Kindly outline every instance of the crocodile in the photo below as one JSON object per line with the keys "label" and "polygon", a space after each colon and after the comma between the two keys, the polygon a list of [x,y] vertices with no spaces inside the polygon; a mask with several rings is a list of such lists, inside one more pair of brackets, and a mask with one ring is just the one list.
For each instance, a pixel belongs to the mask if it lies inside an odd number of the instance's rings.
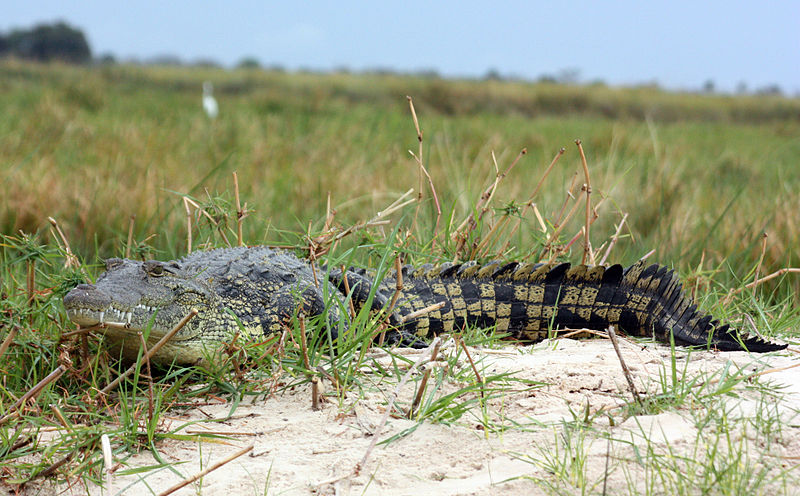
{"label": "crocodile", "polygon": [[238,334],[247,339],[261,341],[282,330],[293,316],[321,317],[333,340],[348,330],[350,309],[383,312],[388,325],[390,342],[415,346],[425,337],[461,330],[468,326],[492,328],[525,341],[539,341],[552,335],[554,329],[591,329],[601,331],[612,325],[632,336],[651,336],[669,344],[671,335],[676,344],[708,346],[723,351],[745,350],[763,352],[785,349],[786,345],[743,334],[703,313],[683,294],[681,281],[673,269],[640,261],[624,269],[621,265],[599,266],[492,262],[482,265],[473,262],[401,267],[401,275],[389,270],[381,279],[365,269],[336,269],[311,263],[287,251],[265,247],[237,247],[195,252],[180,260],[164,262],[113,258],[106,261],[106,271],[92,284],[80,284],[62,299],[70,320],[83,327],[105,324],[108,343],[128,358],[135,358],[141,348],[140,330],[151,347],[194,308],[199,312],[150,359],[157,363],[199,363]]}

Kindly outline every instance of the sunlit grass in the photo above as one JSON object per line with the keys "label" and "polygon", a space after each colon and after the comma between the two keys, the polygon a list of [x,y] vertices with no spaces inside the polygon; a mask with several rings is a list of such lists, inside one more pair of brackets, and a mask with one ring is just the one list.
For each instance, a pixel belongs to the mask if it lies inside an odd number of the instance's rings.
{"label": "sunlit grass", "polygon": [[[766,336],[791,336],[799,324],[794,304],[798,280],[789,278],[724,298],[761,274],[797,263],[800,148],[795,100],[709,97],[665,94],[651,89],[566,88],[509,83],[447,82],[389,76],[318,75],[131,68],[76,69],[9,64],[0,67],[5,98],[0,101],[1,196],[0,328],[10,344],[0,358],[0,413],[13,413],[9,406],[60,365],[68,371],[1,425],[3,481],[12,484],[51,477],[87,484],[101,480],[100,435],[113,434],[117,459],[148,449],[158,458],[160,443],[167,439],[199,440],[163,423],[163,413],[222,396],[234,410],[245,397],[265,397],[318,379],[330,384],[324,398],[345,413],[370,393],[388,396],[414,360],[390,350],[388,364],[371,353],[383,320],[365,311],[355,317],[347,338],[333,345],[320,322],[292,322],[283,333],[256,343],[236,341],[207,366],[150,370],[144,362],[108,396],[99,392],[127,366],[108,353],[99,336],[71,335],[60,301],[68,289],[102,270],[98,260],[111,256],[170,259],[185,254],[188,244],[185,196],[199,206],[191,208],[193,249],[236,242],[237,215],[231,173],[235,171],[249,214],[243,223],[245,244],[280,244],[304,257],[321,239],[329,266],[358,265],[387,270],[398,256],[411,263],[438,262],[474,252],[484,260],[550,257],[545,245],[564,247],[583,227],[582,214],[568,222],[558,239],[551,239],[566,209],[581,199],[582,174],[568,190],[581,166],[573,140],[581,137],[591,172],[593,206],[603,201],[591,231],[595,250],[609,243],[625,212],[628,216],[609,262],[629,263],[655,247],[655,260],[678,268],[701,304],[726,321],[747,312]],[[479,424],[487,434],[525,428],[499,417],[493,405],[509,394],[538,385],[469,365],[457,344],[440,365],[432,365],[427,385],[418,373],[390,413],[422,422]],[[754,492],[767,477],[761,457],[736,450],[717,454],[705,468],[662,452],[635,452],[631,462],[645,467],[647,495],[662,486],[679,490],[721,480],[732,494],[739,488]],[[697,423],[708,422],[720,399],[748,377],[728,370],[689,378],[673,358],[645,405],[629,405],[618,417],[679,410],[700,404]],[[556,435],[557,449],[544,453],[537,465],[555,476],[544,486],[556,493],[598,490],[585,476],[584,437],[595,433],[597,416],[586,416]],[[404,95],[413,95],[423,130],[422,159],[431,176],[443,211],[439,224],[427,181],[422,182],[423,199],[389,216],[389,223],[361,229],[333,244],[330,236],[373,218],[410,188],[419,189],[417,137]],[[496,176],[492,152],[502,172],[525,147],[527,154],[499,184],[493,201],[460,252],[455,236],[468,215],[480,216],[480,195]],[[204,78],[217,82],[220,117],[211,123],[201,111],[199,88]],[[65,269],[63,240],[49,232],[48,215],[56,218],[82,265]],[[765,406],[751,423],[770,440],[781,433],[774,412]],[[470,345],[500,346],[502,336],[469,329],[462,338]],[[560,147],[568,148],[527,210],[523,207]],[[557,257],[580,261],[582,238]],[[711,445],[726,434],[724,427],[704,434],[699,446]],[[325,232],[329,191],[333,211],[332,231]],[[770,233],[760,266],[762,231]],[[182,470],[165,462],[148,470]],[[679,475],[688,466],[696,469],[690,478]],[[411,408],[415,391],[420,391],[420,402]],[[744,466],[740,474],[725,467]]]}

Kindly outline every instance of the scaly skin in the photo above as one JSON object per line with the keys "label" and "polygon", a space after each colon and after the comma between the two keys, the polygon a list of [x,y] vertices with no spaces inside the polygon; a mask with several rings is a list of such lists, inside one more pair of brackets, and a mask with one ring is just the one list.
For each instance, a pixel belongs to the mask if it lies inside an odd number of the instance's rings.
{"label": "scaly skin", "polygon": [[[106,333],[113,347],[120,349],[127,358],[134,358],[140,350],[139,331],[149,332],[148,347],[174,327],[194,307],[200,312],[151,360],[161,363],[196,363],[231,339],[238,332],[244,339],[259,340],[282,330],[289,317],[325,315],[333,338],[349,324],[340,311],[346,300],[345,288],[350,287],[352,300],[357,309],[368,304],[372,310],[385,309],[397,291],[396,274],[390,273],[373,289],[374,279],[365,271],[347,270],[347,286],[340,271],[315,267],[289,253],[262,247],[221,249],[195,253],[179,261],[164,262],[111,259],[95,284],[81,284],[63,298],[70,320],[82,326],[111,323]],[[402,286],[389,320],[395,329],[390,339],[412,345],[417,338],[457,330],[466,326],[493,327],[525,340],[536,341],[546,338],[551,328],[583,328],[605,330],[610,324],[634,336],[652,336],[668,343],[670,329],[677,344],[708,345],[723,350],[772,351],[786,347],[757,338],[740,338],[735,331],[700,313],[682,293],[680,282],[672,270],[640,262],[626,269],[618,265],[599,267],[508,263],[480,266],[472,263],[402,268]],[[408,315],[439,303],[443,307],[408,319]]]}

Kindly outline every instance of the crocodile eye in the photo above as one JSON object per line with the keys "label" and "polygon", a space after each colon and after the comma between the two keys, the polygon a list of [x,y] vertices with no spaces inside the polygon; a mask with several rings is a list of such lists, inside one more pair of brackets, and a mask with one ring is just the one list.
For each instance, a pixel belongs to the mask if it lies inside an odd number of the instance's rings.
{"label": "crocodile eye", "polygon": [[163,264],[157,261],[148,261],[143,263],[143,267],[146,273],[151,276],[155,277],[159,277],[165,275],[165,270]]}
{"label": "crocodile eye", "polygon": [[110,258],[106,260],[105,261],[105,265],[106,271],[109,271],[121,266],[124,262],[122,259],[118,258]]}

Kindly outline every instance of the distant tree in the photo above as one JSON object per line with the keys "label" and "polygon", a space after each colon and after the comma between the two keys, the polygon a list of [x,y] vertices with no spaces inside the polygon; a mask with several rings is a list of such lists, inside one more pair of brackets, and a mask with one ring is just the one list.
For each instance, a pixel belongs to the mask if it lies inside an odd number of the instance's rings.
{"label": "distant tree", "polygon": [[559,71],[556,77],[558,83],[563,84],[575,84],[579,82],[580,76],[580,70],[576,68],[564,68]]}
{"label": "distant tree", "polygon": [[14,30],[5,38],[8,48],[4,53],[22,58],[46,62],[56,60],[72,63],[88,63],[91,59],[91,51],[83,32],[62,22],[54,24],[40,24],[29,30]]}
{"label": "distant tree", "polygon": [[7,38],[1,34],[0,35],[0,57],[2,57],[7,56],[10,49],[9,43]]}
{"label": "distant tree", "polygon": [[739,94],[746,94],[748,90],[747,85],[744,81],[741,81],[737,84],[736,89],[736,93]]}
{"label": "distant tree", "polygon": [[242,59],[237,63],[237,68],[246,69],[257,69],[261,67],[261,65],[257,58],[250,56]]}
{"label": "distant tree", "polygon": [[489,68],[485,74],[484,73],[483,79],[489,81],[499,81],[503,80],[503,77],[499,71],[495,68]]}
{"label": "distant tree", "polygon": [[415,75],[421,78],[428,79],[440,79],[441,76],[437,70],[432,68],[427,68],[425,69],[421,69],[414,72],[414,76]]}
{"label": "distant tree", "polygon": [[100,65],[116,65],[116,57],[111,53],[105,53],[97,57],[96,63]]}
{"label": "distant tree", "polygon": [[554,76],[550,74],[543,74],[539,76],[537,80],[539,83],[543,83],[552,84],[557,82],[557,78]]}
{"label": "distant tree", "polygon": [[183,66],[183,61],[177,55],[167,54],[162,54],[150,58],[145,61],[145,64],[149,65],[164,66]]}
{"label": "distant tree", "polygon": [[702,91],[705,93],[714,93],[715,91],[715,84],[713,80],[709,79],[708,78],[703,85]]}
{"label": "distant tree", "polygon": [[782,96],[783,92],[779,85],[775,84],[771,84],[757,89],[755,93],[758,95],[773,96]]}
{"label": "distant tree", "polygon": [[216,60],[209,58],[201,58],[196,60],[191,64],[195,67],[208,68],[219,68],[222,66]]}

